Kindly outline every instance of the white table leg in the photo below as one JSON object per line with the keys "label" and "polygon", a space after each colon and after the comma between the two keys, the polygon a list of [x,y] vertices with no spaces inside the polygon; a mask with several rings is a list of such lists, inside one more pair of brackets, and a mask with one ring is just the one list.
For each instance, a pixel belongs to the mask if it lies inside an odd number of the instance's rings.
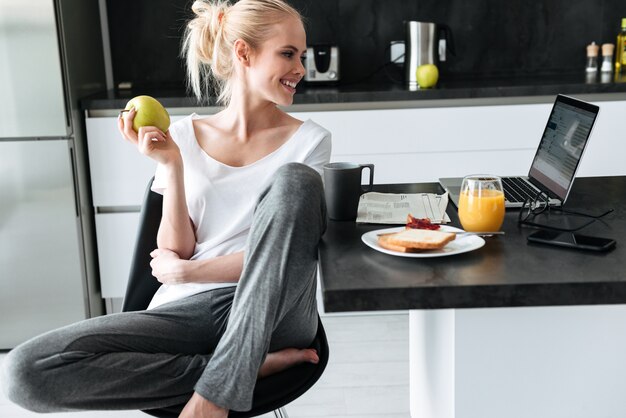
{"label": "white table leg", "polygon": [[431,310],[416,310],[409,313],[410,367],[410,409],[412,418],[590,418],[626,417],[626,403],[623,395],[626,391],[626,305],[594,305],[586,306]]}
{"label": "white table leg", "polygon": [[409,311],[410,401],[411,418],[455,418],[455,310],[451,309],[444,310],[413,310]]}

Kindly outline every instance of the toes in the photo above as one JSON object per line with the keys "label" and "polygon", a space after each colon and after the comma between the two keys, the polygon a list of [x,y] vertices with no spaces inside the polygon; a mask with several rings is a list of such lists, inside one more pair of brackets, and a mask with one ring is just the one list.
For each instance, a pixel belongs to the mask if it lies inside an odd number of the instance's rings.
{"label": "toes", "polygon": [[308,350],[307,349],[306,357],[307,361],[312,362],[310,363],[317,364],[319,361],[319,357],[316,350],[312,349]]}

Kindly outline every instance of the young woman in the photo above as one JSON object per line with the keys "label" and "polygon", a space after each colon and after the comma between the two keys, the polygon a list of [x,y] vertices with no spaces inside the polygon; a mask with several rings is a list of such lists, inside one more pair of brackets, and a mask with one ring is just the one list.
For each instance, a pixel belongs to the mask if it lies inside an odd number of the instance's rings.
{"label": "young woman", "polygon": [[192,7],[196,17],[189,22],[184,44],[190,84],[197,96],[205,95],[212,79],[226,108],[204,119],[194,114],[173,124],[166,134],[151,126],[132,131],[133,109],[119,118],[119,130],[144,154],[159,162],[152,189],[163,194],[163,215],[151,264],[154,275],[162,283],[147,311],[115,314],[90,319],[37,337],[12,350],[4,361],[4,386],[10,399],[26,408],[41,412],[89,409],[131,409],[182,408],[181,417],[226,417],[229,410],[249,410],[257,378],[303,362],[318,362],[317,353],[307,348],[317,332],[316,287],[316,248],[325,227],[325,208],[320,172],[330,156],[330,133],[310,120],[302,122],[281,111],[276,105],[291,105],[296,86],[305,73],[301,61],[306,50],[305,32],[299,14],[282,0],[242,0],[233,5],[196,1]]}

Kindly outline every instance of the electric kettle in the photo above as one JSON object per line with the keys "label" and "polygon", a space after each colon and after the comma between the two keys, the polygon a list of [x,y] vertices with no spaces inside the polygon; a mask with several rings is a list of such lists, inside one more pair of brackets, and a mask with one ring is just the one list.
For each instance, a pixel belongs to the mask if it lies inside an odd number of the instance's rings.
{"label": "electric kettle", "polygon": [[[429,22],[409,21],[405,21],[405,55],[404,59],[405,73],[405,80],[409,88],[417,88],[416,70],[420,65],[427,64],[434,64],[436,65],[447,60],[447,50],[450,50],[451,55],[455,55],[453,38],[451,29],[446,25]],[[437,56],[435,58],[435,45],[438,47]]]}

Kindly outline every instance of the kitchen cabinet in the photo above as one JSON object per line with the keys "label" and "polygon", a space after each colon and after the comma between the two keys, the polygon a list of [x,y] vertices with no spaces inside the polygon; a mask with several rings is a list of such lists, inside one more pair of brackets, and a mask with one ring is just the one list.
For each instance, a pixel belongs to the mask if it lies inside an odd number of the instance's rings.
{"label": "kitchen cabinet", "polygon": [[[141,203],[149,180],[155,174],[156,162],[140,154],[134,145],[122,138],[117,129],[117,118],[90,118],[86,120],[93,203],[95,212],[96,240],[98,249],[98,260],[102,297],[106,299],[122,298],[125,292],[129,269],[133,253]],[[182,117],[172,117],[173,123]]]}
{"label": "kitchen cabinet", "polygon": [[[123,208],[140,205],[148,181],[154,174],[156,167],[156,162],[140,154],[134,145],[122,138],[117,128],[117,118],[105,117],[107,118],[90,118],[86,120],[93,204],[96,209],[109,208]],[[173,117],[172,122],[181,118]]]}
{"label": "kitchen cabinet", "polygon": [[99,264],[101,281],[101,293],[103,298],[122,298],[125,293],[132,255],[134,254],[135,235],[139,222],[140,214],[137,210],[117,213],[100,213],[95,215]]}
{"label": "kitchen cabinet", "polygon": [[[548,104],[534,105],[492,106],[419,109],[365,110],[354,111],[302,113],[298,116],[302,118],[310,117],[333,133],[333,161],[341,160],[375,164],[375,183],[401,183],[435,181],[442,176],[462,176],[469,173],[484,172],[520,174],[529,168],[523,162],[531,159],[543,127],[542,122],[550,108]],[[519,115],[521,122],[516,122],[515,115]]]}
{"label": "kitchen cabinet", "polygon": [[[495,173],[505,175],[526,174],[543,131],[552,103],[493,106],[479,106],[401,109],[292,112],[294,116],[304,120],[309,117],[333,133],[332,160],[375,164],[375,183],[433,182],[442,176],[462,176],[472,173]],[[96,227],[103,297],[116,298],[123,297],[137,226],[138,213],[148,180],[153,176],[156,164],[138,153],[134,147],[119,137],[116,117],[88,117],[86,121],[93,196],[96,215]],[[626,153],[626,144],[621,139],[621,122],[626,111],[626,101],[606,101],[600,103],[601,111],[579,171],[578,176],[625,175],[626,169],[621,160]],[[212,112],[216,109],[199,109],[198,113]],[[178,120],[183,116],[173,116],[172,121]]]}
{"label": "kitchen cabinet", "polygon": [[[523,175],[527,174],[547,121],[552,104],[542,104],[408,109],[339,111],[299,113],[295,116],[303,119],[310,117],[333,133],[332,161],[349,161],[375,164],[375,183],[430,182],[444,176],[462,176],[473,173],[496,173],[502,175]],[[626,175],[623,157],[626,153],[626,144],[621,139],[623,128],[623,118],[626,113],[626,101],[607,101],[597,103],[602,108],[577,175],[582,176]]]}

